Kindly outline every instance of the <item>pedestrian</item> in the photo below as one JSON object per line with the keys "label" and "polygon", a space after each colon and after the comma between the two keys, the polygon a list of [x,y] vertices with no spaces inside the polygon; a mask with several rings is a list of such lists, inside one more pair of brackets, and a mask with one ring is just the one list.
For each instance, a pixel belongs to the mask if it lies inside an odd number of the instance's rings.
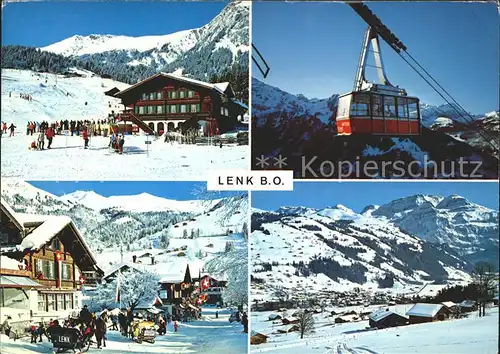
{"label": "pedestrian", "polygon": [[51,147],[52,142],[53,138],[55,135],[53,128],[48,128],[47,132],[46,133],[47,138],[48,142],[47,150],[48,149],[52,148]]}
{"label": "pedestrian", "polygon": [[15,128],[17,128],[12,122],[11,125],[9,127],[10,133],[9,137],[10,137],[14,136],[14,132]]}
{"label": "pedestrian", "polygon": [[215,314],[216,319],[218,319],[219,315],[217,310]]}
{"label": "pedestrian", "polygon": [[174,325],[174,332],[177,332],[178,330],[179,325],[177,320],[174,320],[173,327]]}
{"label": "pedestrian", "polygon": [[248,320],[246,312],[243,312],[243,314],[241,322],[244,328],[244,333],[248,333]]}
{"label": "pedestrian", "polygon": [[86,128],[87,127],[84,127],[82,132],[82,136],[84,140],[85,144],[84,142],[84,149],[87,149],[88,147],[89,138],[88,136],[88,132]]}
{"label": "pedestrian", "polygon": [[123,152],[124,140],[124,136],[122,133],[119,137],[118,144],[118,148],[119,154],[122,154]]}
{"label": "pedestrian", "polygon": [[7,316],[6,320],[2,323],[3,330],[6,336],[8,337],[10,336],[11,328],[10,320],[12,319],[11,316]]}
{"label": "pedestrian", "polygon": [[84,306],[80,312],[79,314],[79,318],[80,322],[81,322],[88,325],[91,322],[92,316],[86,305],[84,305]]}
{"label": "pedestrian", "polygon": [[38,144],[37,147],[38,150],[44,150],[44,137],[45,137],[43,132],[41,130],[38,134],[37,143]]}
{"label": "pedestrian", "polygon": [[7,123],[5,122],[3,122],[2,127],[2,132],[5,134],[7,131]]}
{"label": "pedestrian", "polygon": [[30,136],[31,135],[33,135],[35,129],[35,125],[34,122],[30,122],[29,125]]}

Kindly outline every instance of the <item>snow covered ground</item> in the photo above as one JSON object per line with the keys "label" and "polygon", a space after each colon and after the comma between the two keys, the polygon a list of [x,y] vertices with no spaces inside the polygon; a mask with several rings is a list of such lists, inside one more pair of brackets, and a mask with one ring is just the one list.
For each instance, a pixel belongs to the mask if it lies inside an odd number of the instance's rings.
{"label": "snow covered ground", "polygon": [[[479,319],[475,313],[464,319],[405,326],[380,330],[366,330],[369,321],[363,321],[352,323],[334,324],[333,319],[338,316],[327,317],[323,314],[315,315],[315,333],[306,336],[301,340],[297,332],[285,334],[271,334],[266,344],[252,345],[250,349],[252,353],[270,352],[277,353],[285,353],[298,352],[312,354],[318,353],[353,354],[379,354],[438,353],[443,354],[476,353],[496,353],[498,346],[498,308],[487,309],[487,316]],[[251,330],[268,335],[277,330],[281,325],[268,320],[269,312],[257,312],[252,314]]]}
{"label": "snow covered ground", "polygon": [[[94,343],[88,353],[112,353],[116,354],[127,353],[196,353],[239,354],[247,353],[247,347],[248,339],[247,334],[243,333],[243,328],[240,323],[230,323],[228,320],[230,312],[226,310],[219,311],[219,318],[215,318],[213,309],[203,309],[201,320],[186,323],[182,323],[176,334],[170,325],[165,336],[157,336],[154,344],[147,343],[139,344],[122,336],[116,331],[108,331],[107,347],[99,350]],[[0,336],[2,354],[40,353],[53,353],[52,344],[47,342],[34,344],[29,343],[29,337],[16,341],[9,339],[4,335]]]}
{"label": "snow covered ground", "polygon": [[[224,147],[173,144],[165,143],[162,139],[154,140],[151,145],[146,145],[147,136],[127,136],[125,140],[124,155],[119,155],[108,150],[109,138],[91,136],[89,149],[85,150],[83,138],[76,136],[55,136],[51,150],[39,151],[31,151],[27,149],[36,138],[32,136],[26,136],[26,126],[29,121],[43,121],[54,122],[61,119],[90,120],[105,119],[113,109],[116,113],[121,107],[118,100],[104,95],[104,92],[114,87],[125,89],[128,85],[108,79],[104,79],[84,71],[78,71],[85,77],[76,77],[66,78],[60,75],[39,74],[24,70],[2,69],[1,120],[9,125],[13,123],[17,128],[14,137],[2,136],[1,162],[2,176],[34,179],[89,180],[143,179],[199,180],[210,171],[220,169],[246,169],[248,165],[248,146],[222,146]],[[19,97],[19,93],[32,95],[34,101],[28,101]]]}
{"label": "snow covered ground", "polygon": [[222,146],[224,147],[173,144],[165,143],[160,139],[153,142],[147,152],[146,137],[142,136],[127,136],[125,140],[124,153],[120,155],[108,149],[109,139],[102,137],[91,137],[89,150],[83,148],[83,138],[75,136],[55,136],[51,150],[37,151],[27,150],[34,138],[18,132],[15,137],[2,136],[1,166],[2,176],[26,178],[33,180],[47,179],[64,180],[94,180],[139,179],[148,180],[152,179],[191,180],[200,180],[212,170],[223,169],[246,169],[248,165],[248,146]]}

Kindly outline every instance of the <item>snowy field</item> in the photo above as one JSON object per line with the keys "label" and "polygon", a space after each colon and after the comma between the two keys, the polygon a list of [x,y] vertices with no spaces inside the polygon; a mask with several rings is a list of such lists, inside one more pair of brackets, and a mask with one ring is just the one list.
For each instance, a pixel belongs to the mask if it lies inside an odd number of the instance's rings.
{"label": "snowy field", "polygon": [[[1,147],[1,162],[2,176],[34,179],[89,180],[141,179],[198,180],[203,179],[211,170],[224,169],[248,169],[248,146],[202,146],[165,143],[162,139],[154,140],[151,145],[146,144],[147,136],[126,136],[123,156],[113,152],[108,148],[109,138],[91,136],[89,148],[85,151],[83,138],[76,136],[55,136],[50,150],[32,151],[28,149],[35,137],[26,135],[26,126],[29,121],[46,121],[50,123],[60,119],[77,120],[96,120],[106,118],[111,111],[119,111],[121,106],[118,100],[104,95],[104,92],[114,87],[125,89],[128,85],[108,79],[104,79],[84,71],[77,71],[85,77],[64,78],[60,75],[43,74],[39,75],[30,71],[2,69],[1,120],[9,126],[12,122],[17,128],[14,137],[2,134]],[[19,97],[19,93],[32,95],[34,101],[28,101]]]}
{"label": "snowy field", "polygon": [[[407,354],[411,353],[444,354],[496,353],[498,346],[498,327],[499,313],[497,308],[487,309],[487,317],[478,318],[476,313],[471,313],[468,318],[463,319],[406,326],[381,330],[366,330],[369,325],[367,320],[352,323],[334,324],[334,319],[338,316],[328,317],[326,313],[314,315],[315,323],[315,333],[308,335],[301,339],[297,332],[285,334],[274,334],[282,325],[268,320],[269,312],[253,312],[251,318],[251,330],[270,336],[267,343],[258,345],[252,345],[250,349],[252,353],[270,352],[275,353],[291,353],[298,352],[312,354],[320,353],[343,354]],[[402,314],[409,305],[400,305],[396,310]],[[294,311],[289,309],[290,314]]]}
{"label": "snowy field", "polygon": [[[247,347],[248,339],[247,334],[243,333],[243,328],[241,324],[236,322],[230,323],[228,320],[230,311],[226,310],[219,311],[219,319],[215,318],[214,309],[203,309],[201,320],[181,324],[176,334],[171,325],[167,329],[166,335],[157,337],[154,344],[147,343],[139,344],[122,336],[116,331],[108,331],[107,348],[97,349],[96,344],[92,345],[88,353],[111,353],[115,354],[128,353],[201,353],[234,354],[247,353]],[[24,338],[15,342],[4,335],[0,336],[2,354],[41,353],[54,353],[52,346],[44,337],[44,343],[31,344],[29,338]]]}

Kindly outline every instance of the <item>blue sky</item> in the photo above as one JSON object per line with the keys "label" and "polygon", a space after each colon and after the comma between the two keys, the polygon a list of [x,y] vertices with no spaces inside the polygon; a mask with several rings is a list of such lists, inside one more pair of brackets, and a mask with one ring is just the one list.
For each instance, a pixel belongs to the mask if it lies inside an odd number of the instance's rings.
{"label": "blue sky", "polygon": [[[198,190],[202,187],[206,186],[206,182],[191,182],[181,181],[177,182],[151,181],[144,182],[140,181],[108,181],[104,182],[92,181],[27,181],[32,185],[53,194],[59,196],[77,191],[92,191],[103,196],[128,195],[135,195],[143,193],[148,193],[155,196],[178,200],[188,200],[199,199],[192,192]],[[236,192],[216,192],[212,195],[209,191],[210,199],[228,196]]]}
{"label": "blue sky", "polygon": [[163,35],[178,31],[200,27],[211,21],[227,4],[223,2],[156,2],[152,1],[136,2],[115,1],[110,2],[72,1],[65,2],[59,1],[10,3],[2,9],[2,45],[14,44],[29,46],[45,46],[75,35],[108,34],[133,36],[154,35]]}
{"label": "blue sky", "polygon": [[294,182],[294,191],[284,192],[252,192],[252,207],[267,210],[275,210],[282,206],[300,206],[320,208],[341,204],[359,212],[365,207],[371,204],[381,205],[396,199],[417,194],[425,194],[446,196],[454,194],[460,195],[475,203],[497,210],[498,206],[499,184],[495,182]]}
{"label": "blue sky", "polygon": [[[483,113],[498,109],[499,18],[495,4],[447,2],[382,2],[367,4],[370,8],[408,48],[409,53],[435,77],[441,84],[465,109],[474,113]],[[253,42],[271,67],[266,83],[295,94],[302,93],[309,97],[325,98],[337,93],[345,93],[352,89],[366,24],[348,5],[341,3],[289,3],[281,2],[253,2]],[[445,102],[382,40],[382,54],[388,77],[393,84],[406,88],[409,94],[418,95],[424,103],[440,104]],[[262,79],[254,64],[253,70],[255,78]]]}

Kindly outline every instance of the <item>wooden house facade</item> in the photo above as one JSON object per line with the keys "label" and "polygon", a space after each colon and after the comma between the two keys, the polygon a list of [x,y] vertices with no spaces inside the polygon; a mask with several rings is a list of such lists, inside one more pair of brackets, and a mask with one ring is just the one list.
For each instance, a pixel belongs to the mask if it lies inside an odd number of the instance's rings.
{"label": "wooden house facade", "polygon": [[408,324],[409,320],[408,317],[402,315],[392,311],[387,310],[381,310],[373,312],[369,315],[369,327],[380,329],[405,325]]}
{"label": "wooden house facade", "polygon": [[235,94],[229,82],[221,83],[208,83],[168,73],[158,73],[124,90],[117,92],[110,91],[109,95],[121,99],[126,109],[120,116],[123,121],[128,121],[137,125],[146,133],[161,135],[165,131],[179,131],[183,132],[190,128],[199,128],[198,122],[203,122],[205,135],[217,135],[233,129],[239,121],[243,121],[243,117],[247,110],[246,106],[235,98]]}
{"label": "wooden house facade", "polygon": [[[1,235],[0,239],[1,255],[4,261],[0,267],[0,272],[2,279],[0,286],[3,300],[2,307],[9,307],[5,302],[6,291],[12,296],[27,299],[17,309],[40,315],[48,313],[55,313],[59,314],[71,312],[79,308],[82,300],[81,292],[83,284],[92,284],[99,281],[103,273],[99,268],[91,252],[71,219],[64,216],[51,216],[15,213],[2,198],[1,217]],[[12,266],[18,261],[18,267]]]}
{"label": "wooden house facade", "polygon": [[406,313],[409,317],[409,323],[414,324],[447,320],[450,316],[450,311],[445,305],[440,304],[417,303]]}
{"label": "wooden house facade", "polygon": [[159,283],[160,287],[159,294],[158,294],[163,304],[163,308],[172,314],[172,310],[175,305],[179,305],[186,299],[191,298],[194,289],[194,285],[192,277],[191,277],[189,265],[187,265],[183,276],[165,276],[161,278]]}

